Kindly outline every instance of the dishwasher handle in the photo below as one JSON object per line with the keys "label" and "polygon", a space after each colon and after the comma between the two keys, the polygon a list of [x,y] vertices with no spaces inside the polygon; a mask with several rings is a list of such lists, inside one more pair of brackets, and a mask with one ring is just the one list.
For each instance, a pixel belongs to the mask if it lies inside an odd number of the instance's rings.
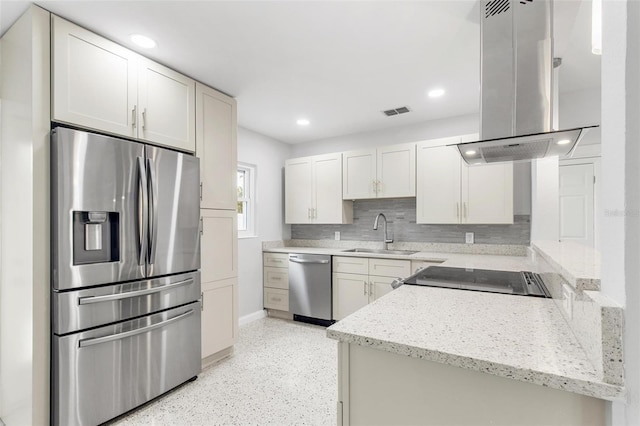
{"label": "dishwasher handle", "polygon": [[291,262],[309,264],[328,264],[330,260],[313,260],[303,259],[293,258],[289,258],[290,263]]}

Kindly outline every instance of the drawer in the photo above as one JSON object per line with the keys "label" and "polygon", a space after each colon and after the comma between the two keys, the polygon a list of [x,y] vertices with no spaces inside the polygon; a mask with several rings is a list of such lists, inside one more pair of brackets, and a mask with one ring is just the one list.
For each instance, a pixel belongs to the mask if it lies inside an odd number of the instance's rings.
{"label": "drawer", "polygon": [[338,273],[343,273],[362,274],[367,275],[369,267],[369,258],[333,256],[333,272]]}
{"label": "drawer", "polygon": [[263,253],[263,266],[275,267],[280,268],[288,268],[288,257],[289,257],[288,253]]}
{"label": "drawer", "polygon": [[423,269],[428,267],[431,266],[437,266],[444,262],[435,260],[434,261],[422,260],[412,260],[411,263],[411,274],[413,274],[417,273],[419,269]]}
{"label": "drawer", "polygon": [[411,260],[401,260],[385,259],[373,258],[369,260],[368,275],[400,278],[405,278],[411,275]]}
{"label": "drawer", "polygon": [[289,311],[289,291],[280,289],[268,288],[264,288],[264,306],[265,308],[281,310],[282,311]]}
{"label": "drawer", "polygon": [[264,267],[264,287],[276,288],[288,290],[289,286],[288,269],[284,268],[268,267]]}

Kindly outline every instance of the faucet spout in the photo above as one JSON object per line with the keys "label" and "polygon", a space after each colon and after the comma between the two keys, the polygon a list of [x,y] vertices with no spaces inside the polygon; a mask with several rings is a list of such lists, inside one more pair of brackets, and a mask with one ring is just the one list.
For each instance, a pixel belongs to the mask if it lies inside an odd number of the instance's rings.
{"label": "faucet spout", "polygon": [[383,248],[384,250],[388,250],[388,245],[389,243],[393,243],[393,239],[389,239],[388,237],[387,228],[387,221],[386,217],[383,213],[379,213],[376,217],[374,222],[373,229],[374,230],[378,230],[379,220],[381,217],[384,221],[383,243]]}

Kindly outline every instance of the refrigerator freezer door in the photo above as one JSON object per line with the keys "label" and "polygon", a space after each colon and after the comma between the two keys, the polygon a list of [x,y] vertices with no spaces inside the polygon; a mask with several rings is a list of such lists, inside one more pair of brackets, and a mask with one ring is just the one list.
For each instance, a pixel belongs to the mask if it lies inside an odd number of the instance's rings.
{"label": "refrigerator freezer door", "polygon": [[56,425],[94,425],[102,423],[154,398],[199,374],[201,370],[201,351],[200,344],[201,322],[201,310],[199,301],[180,307],[127,321],[68,335],[52,337],[52,411],[51,424]]}
{"label": "refrigerator freezer door", "polygon": [[146,188],[146,177],[144,170],[144,145],[120,139],[59,127],[52,132],[51,156],[52,272],[52,284],[55,291],[144,278],[145,274],[145,263],[139,254],[146,252],[143,241],[147,231],[146,222],[144,192]]}
{"label": "refrigerator freezer door", "polygon": [[84,289],[52,293],[52,332],[59,335],[96,327],[102,325],[130,319],[189,303],[200,298],[201,293],[200,278],[200,271],[176,275],[147,280],[135,281],[121,284],[88,288]]}
{"label": "refrigerator freezer door", "polygon": [[192,271],[200,268],[199,197],[199,158],[156,147],[146,146],[147,174],[149,189],[149,243],[147,273],[149,277]]}

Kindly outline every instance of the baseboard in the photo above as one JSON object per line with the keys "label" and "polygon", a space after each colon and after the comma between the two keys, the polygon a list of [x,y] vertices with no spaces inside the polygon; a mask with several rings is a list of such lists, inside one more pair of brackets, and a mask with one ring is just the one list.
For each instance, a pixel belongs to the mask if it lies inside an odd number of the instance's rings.
{"label": "baseboard", "polygon": [[203,370],[232,355],[233,355],[235,349],[233,345],[230,347],[222,350],[203,359],[202,360],[201,368]]}
{"label": "baseboard", "polygon": [[264,310],[257,311],[253,313],[243,316],[239,318],[239,326],[242,326],[252,322],[266,317],[267,316],[267,312],[263,309]]}

